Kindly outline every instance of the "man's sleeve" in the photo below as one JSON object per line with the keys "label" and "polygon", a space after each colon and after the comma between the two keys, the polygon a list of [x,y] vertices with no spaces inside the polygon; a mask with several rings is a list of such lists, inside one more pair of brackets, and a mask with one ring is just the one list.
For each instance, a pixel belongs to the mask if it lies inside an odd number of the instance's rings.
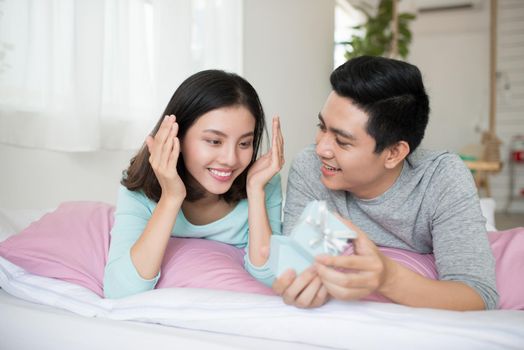
{"label": "man's sleeve", "polygon": [[313,159],[309,153],[301,152],[294,161],[289,172],[284,209],[283,230],[283,235],[289,235],[303,211],[309,202],[313,200],[319,199],[314,190],[313,185],[321,181],[317,177],[318,170],[314,168]]}
{"label": "man's sleeve", "polygon": [[470,172],[458,157],[451,157],[442,161],[440,169],[433,180],[434,198],[430,199],[436,203],[432,223],[432,229],[434,254],[440,280],[451,280],[463,282],[477,291],[484,301],[486,309],[496,309],[498,301],[498,294],[496,290],[495,267],[495,260],[487,236],[484,217],[482,215],[477,190]]}

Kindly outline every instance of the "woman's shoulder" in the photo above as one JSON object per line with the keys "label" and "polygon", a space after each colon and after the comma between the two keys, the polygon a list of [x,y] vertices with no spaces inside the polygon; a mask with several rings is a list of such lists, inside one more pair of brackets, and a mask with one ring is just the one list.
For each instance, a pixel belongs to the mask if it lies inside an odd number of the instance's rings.
{"label": "woman's shoulder", "polygon": [[117,205],[117,210],[122,208],[135,207],[139,206],[148,208],[148,210],[152,210],[156,205],[156,203],[147,197],[143,191],[139,190],[130,190],[123,185],[119,185],[119,189]]}

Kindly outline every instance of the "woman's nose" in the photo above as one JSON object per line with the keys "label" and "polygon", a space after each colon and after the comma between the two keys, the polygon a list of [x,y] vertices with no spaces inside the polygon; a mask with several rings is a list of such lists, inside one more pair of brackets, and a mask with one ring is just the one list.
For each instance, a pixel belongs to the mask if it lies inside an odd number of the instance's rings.
{"label": "woman's nose", "polygon": [[236,147],[229,147],[229,146],[223,148],[223,153],[222,151],[220,162],[224,165],[231,167],[237,164],[238,158]]}

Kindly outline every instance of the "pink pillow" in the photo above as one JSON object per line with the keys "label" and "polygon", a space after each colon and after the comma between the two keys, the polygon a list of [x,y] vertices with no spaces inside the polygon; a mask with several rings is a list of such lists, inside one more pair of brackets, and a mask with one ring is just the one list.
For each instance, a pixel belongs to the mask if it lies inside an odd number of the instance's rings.
{"label": "pink pillow", "polygon": [[[103,276],[108,252],[114,209],[112,205],[96,202],[65,202],[54,211],[45,215],[18,234],[0,243],[0,256],[34,274],[63,280],[84,286],[103,297]],[[156,287],[183,287],[208,288],[264,294],[273,294],[272,290],[254,279],[243,267],[244,250],[211,240],[171,238],[164,259],[161,277]]]}
{"label": "pink pillow", "polygon": [[252,277],[244,268],[244,260],[245,250],[227,244],[205,239],[171,238],[164,257],[161,276],[155,288],[177,287],[208,288],[270,295],[274,295],[273,291]]}
{"label": "pink pillow", "polygon": [[33,274],[59,279],[81,285],[91,290],[99,295],[103,295],[103,288],[102,284],[109,244],[109,231],[112,226],[114,208],[108,204],[93,202],[69,202],[61,205],[54,211],[47,214],[19,233],[0,243],[0,256],[23,268]]}
{"label": "pink pillow", "polygon": [[[108,204],[92,202],[67,202],[51,213],[45,215],[18,234],[0,243],[0,256],[34,274],[63,280],[81,285],[103,297],[102,282],[109,244],[114,208]],[[164,259],[161,278],[157,284],[158,288],[177,287],[210,288],[273,295],[272,290],[257,281],[246,272],[243,266],[244,250],[222,243],[201,239],[171,238]],[[489,233],[489,239],[496,259],[497,285],[500,296],[500,309],[524,309],[524,286],[522,274],[524,270],[524,227],[510,230]],[[436,279],[437,274],[432,254],[419,254],[399,249],[387,248],[380,248],[384,254],[426,277]],[[373,295],[365,300],[388,301],[385,297]]]}
{"label": "pink pillow", "polygon": [[493,253],[495,257],[496,263],[497,288],[500,296],[499,305],[499,309],[507,309],[524,310],[524,227],[520,227],[504,231],[490,232],[488,236]]}
{"label": "pink pillow", "polygon": [[[431,279],[438,279],[438,275],[433,254],[422,254],[400,249],[385,247],[379,247],[379,249],[384,255],[401,264],[407,268],[421,275]],[[391,302],[391,300],[377,293],[373,293],[362,299],[362,300],[382,302]],[[351,245],[344,253],[344,255],[348,255],[353,254],[353,248]]]}
{"label": "pink pillow", "polygon": [[[488,237],[496,262],[496,279],[497,289],[499,293],[499,309],[505,309],[524,310],[524,227],[520,227],[504,231],[488,232]],[[387,256],[408,268],[428,278],[434,279],[438,279],[434,258],[432,254],[419,254],[399,249],[379,247],[379,249]],[[363,299],[371,301],[390,302],[390,300],[378,294],[375,293]],[[344,254],[352,254],[353,251],[351,246]]]}

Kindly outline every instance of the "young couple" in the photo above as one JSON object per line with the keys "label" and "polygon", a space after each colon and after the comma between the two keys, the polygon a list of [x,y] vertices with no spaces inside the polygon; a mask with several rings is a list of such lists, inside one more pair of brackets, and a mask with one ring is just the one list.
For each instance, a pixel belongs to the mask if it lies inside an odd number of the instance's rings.
{"label": "young couple", "polygon": [[[281,234],[281,208],[282,198],[279,173],[284,161],[279,118],[273,118],[271,147],[267,153],[257,158],[265,125],[264,113],[256,91],[247,81],[237,75],[216,70],[201,71],[185,80],[175,92],[156,126],[124,174],[118,200],[103,288],[107,297],[115,298],[153,289],[158,279],[165,250],[170,236],[206,238],[246,248],[245,268],[258,280],[273,287],[286,303],[300,307],[315,307],[324,304],[328,299],[355,300],[377,292],[397,303],[410,306],[460,310],[494,309],[497,305],[494,259],[490,248],[475,186],[470,173],[458,156],[445,152],[430,152],[418,148],[428,122],[429,104],[419,69],[405,62],[385,58],[364,56],[347,61],[330,75],[332,90],[318,116],[318,131],[315,144],[305,149],[294,159],[289,175],[282,233],[289,234],[305,206],[312,200],[326,200],[330,210],[339,213],[345,224],[357,232],[359,237],[354,241],[355,254],[348,256],[319,256],[311,267],[297,276],[291,269],[280,276],[273,276],[267,266],[271,234]],[[440,280],[425,278],[383,255],[376,246],[384,246],[434,254]]]}

